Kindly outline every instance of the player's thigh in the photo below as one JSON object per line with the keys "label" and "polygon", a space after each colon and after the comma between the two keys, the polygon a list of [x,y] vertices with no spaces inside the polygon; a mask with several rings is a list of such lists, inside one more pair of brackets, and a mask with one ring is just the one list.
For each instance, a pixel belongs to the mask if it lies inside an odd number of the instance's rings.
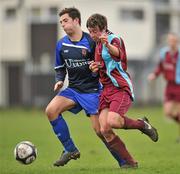
{"label": "player's thigh", "polygon": [[62,96],[55,96],[48,105],[46,109],[47,116],[48,115],[49,115],[53,117],[54,116],[56,116],[61,113],[69,109],[70,109],[75,106],[75,102],[72,100]]}
{"label": "player's thigh", "polygon": [[[126,113],[130,107],[132,103],[132,101],[129,95],[126,91],[118,90],[112,95],[109,111],[112,112],[117,113],[120,115],[118,116],[124,117]],[[111,116],[107,116],[112,118],[114,117],[112,116],[117,117],[117,114],[110,113]]]}
{"label": "player's thigh", "polygon": [[165,102],[163,108],[164,106],[164,111],[165,115],[170,116],[174,116],[172,115],[176,114],[175,107],[176,109],[176,103],[173,101],[167,101]]}

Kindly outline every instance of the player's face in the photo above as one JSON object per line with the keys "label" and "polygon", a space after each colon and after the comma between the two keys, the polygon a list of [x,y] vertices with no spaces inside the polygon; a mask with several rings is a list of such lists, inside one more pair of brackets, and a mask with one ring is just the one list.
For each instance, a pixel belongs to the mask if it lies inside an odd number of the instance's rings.
{"label": "player's face", "polygon": [[88,30],[90,35],[93,40],[97,42],[98,40],[99,42],[99,37],[102,35],[103,31],[100,31],[99,27],[97,26],[93,28],[88,27]]}
{"label": "player's face", "polygon": [[77,25],[79,25],[79,23],[78,19],[74,19],[74,20],[67,14],[65,14],[61,16],[60,19],[60,23],[63,29],[66,33],[66,34],[71,35],[73,32],[74,34],[74,31]]}
{"label": "player's face", "polygon": [[169,34],[168,37],[168,43],[171,48],[176,48],[178,44],[178,39],[175,35],[171,34]]}

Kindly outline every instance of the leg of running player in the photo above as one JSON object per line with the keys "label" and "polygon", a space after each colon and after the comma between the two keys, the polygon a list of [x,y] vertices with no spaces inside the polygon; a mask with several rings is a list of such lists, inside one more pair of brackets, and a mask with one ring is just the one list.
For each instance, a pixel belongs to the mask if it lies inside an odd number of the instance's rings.
{"label": "leg of running player", "polygon": [[[109,144],[101,133],[100,128],[99,120],[98,115],[91,115],[90,118],[92,126],[92,127],[96,133],[96,134],[101,140],[105,145],[114,158],[116,159],[120,167],[121,166],[125,163],[125,160],[122,159],[120,155],[119,156],[111,149]],[[116,136],[114,132],[112,130],[110,131],[109,132],[110,136],[112,136],[112,139]]]}
{"label": "leg of running player", "polygon": [[120,137],[116,135],[111,133],[112,132],[112,128],[110,126],[107,121],[109,110],[110,109],[106,108],[102,110],[100,114],[99,119],[101,127],[101,132],[105,138],[112,152],[114,152],[115,155],[116,153],[117,158],[123,160],[120,165],[121,167],[125,166],[130,167],[137,167],[137,162],[135,162],[135,161],[126,148],[125,144],[124,143],[120,138]]}
{"label": "leg of running player", "polygon": [[178,127],[179,131],[178,134],[177,142],[180,142],[180,104],[179,102],[171,101],[166,101],[164,104],[164,112],[166,116],[172,119],[177,123],[179,128]]}
{"label": "leg of running player", "polygon": [[[70,133],[67,125],[61,114],[62,113],[67,110],[75,106],[75,102],[72,100],[62,96],[55,96],[52,100],[48,105],[46,109],[46,113],[54,131],[54,132],[64,147],[64,151],[66,151],[61,155],[65,154],[66,156],[69,155],[67,152],[71,153],[76,152],[76,154],[79,153],[71,137],[70,138]],[[67,163],[69,160],[70,159],[66,158],[56,162],[55,161],[54,165],[57,166],[63,165]],[[79,155],[76,156],[79,157]],[[61,157],[62,159],[62,156]]]}

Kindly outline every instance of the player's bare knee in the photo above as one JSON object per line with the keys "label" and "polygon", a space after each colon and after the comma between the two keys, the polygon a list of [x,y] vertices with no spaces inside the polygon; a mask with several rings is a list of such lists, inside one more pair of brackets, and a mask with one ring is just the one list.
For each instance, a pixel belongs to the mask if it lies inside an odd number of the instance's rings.
{"label": "player's bare knee", "polygon": [[49,107],[47,106],[45,110],[45,113],[49,119],[51,117],[51,113]]}
{"label": "player's bare knee", "polygon": [[49,106],[47,106],[45,112],[49,120],[52,120],[54,118],[55,114],[55,112],[53,108]]}
{"label": "player's bare knee", "polygon": [[125,120],[121,119],[121,117],[118,118],[114,117],[110,117],[107,119],[107,123],[113,128],[122,128],[124,125],[124,121]]}
{"label": "player's bare knee", "polygon": [[47,106],[45,110],[45,113],[48,117],[49,113],[49,107]]}
{"label": "player's bare knee", "polygon": [[101,127],[100,132],[102,135],[106,137],[106,136],[110,134],[110,129],[103,127]]}

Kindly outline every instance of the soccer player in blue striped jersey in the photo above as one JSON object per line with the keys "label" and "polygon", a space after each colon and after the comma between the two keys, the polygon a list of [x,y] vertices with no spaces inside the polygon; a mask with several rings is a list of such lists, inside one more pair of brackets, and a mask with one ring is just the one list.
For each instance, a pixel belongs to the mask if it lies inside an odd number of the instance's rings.
{"label": "soccer player in blue striped jersey", "polygon": [[99,72],[99,78],[103,86],[100,98],[99,111],[99,120],[101,127],[101,131],[104,136],[109,147],[125,160],[125,163],[121,165],[120,164],[121,168],[137,168],[138,164],[137,162],[128,151],[125,144],[119,136],[111,134],[112,129],[134,129],[139,130],[150,138],[154,142],[158,141],[158,134],[156,129],[151,125],[146,117],[137,120],[127,117],[126,114],[134,98],[133,88],[130,76],[127,71],[127,60],[125,46],[123,40],[108,30],[107,18],[103,15],[99,14],[92,14],[88,19],[86,25],[93,40],[96,41],[95,57],[95,61],[90,63],[90,68],[94,73]]}
{"label": "soccer player in blue striped jersey", "polygon": [[[99,99],[100,87],[99,80],[97,74],[92,72],[89,68],[89,63],[94,59],[95,43],[88,34],[82,31],[81,26],[81,18],[79,10],[75,8],[65,8],[59,13],[60,19],[60,23],[63,29],[67,35],[58,41],[56,48],[56,58],[55,62],[56,82],[54,88],[54,90],[59,92],[52,100],[48,105],[46,109],[46,113],[54,131],[64,148],[63,152],[58,160],[54,164],[54,166],[63,166],[67,163],[72,159],[76,159],[80,157],[80,153],[78,149],[71,138],[69,130],[65,120],[63,118],[62,113],[68,110],[75,114],[76,114],[82,110],[84,110],[86,114],[90,119],[92,123],[92,126],[95,131],[97,135],[103,142],[114,157],[120,165],[124,162],[123,159],[114,152],[111,151],[103,136],[101,135],[100,131],[100,127],[98,117],[98,111]],[[64,82],[66,74],[68,71],[68,78],[69,84],[67,88],[63,90],[59,91],[63,87]]]}

